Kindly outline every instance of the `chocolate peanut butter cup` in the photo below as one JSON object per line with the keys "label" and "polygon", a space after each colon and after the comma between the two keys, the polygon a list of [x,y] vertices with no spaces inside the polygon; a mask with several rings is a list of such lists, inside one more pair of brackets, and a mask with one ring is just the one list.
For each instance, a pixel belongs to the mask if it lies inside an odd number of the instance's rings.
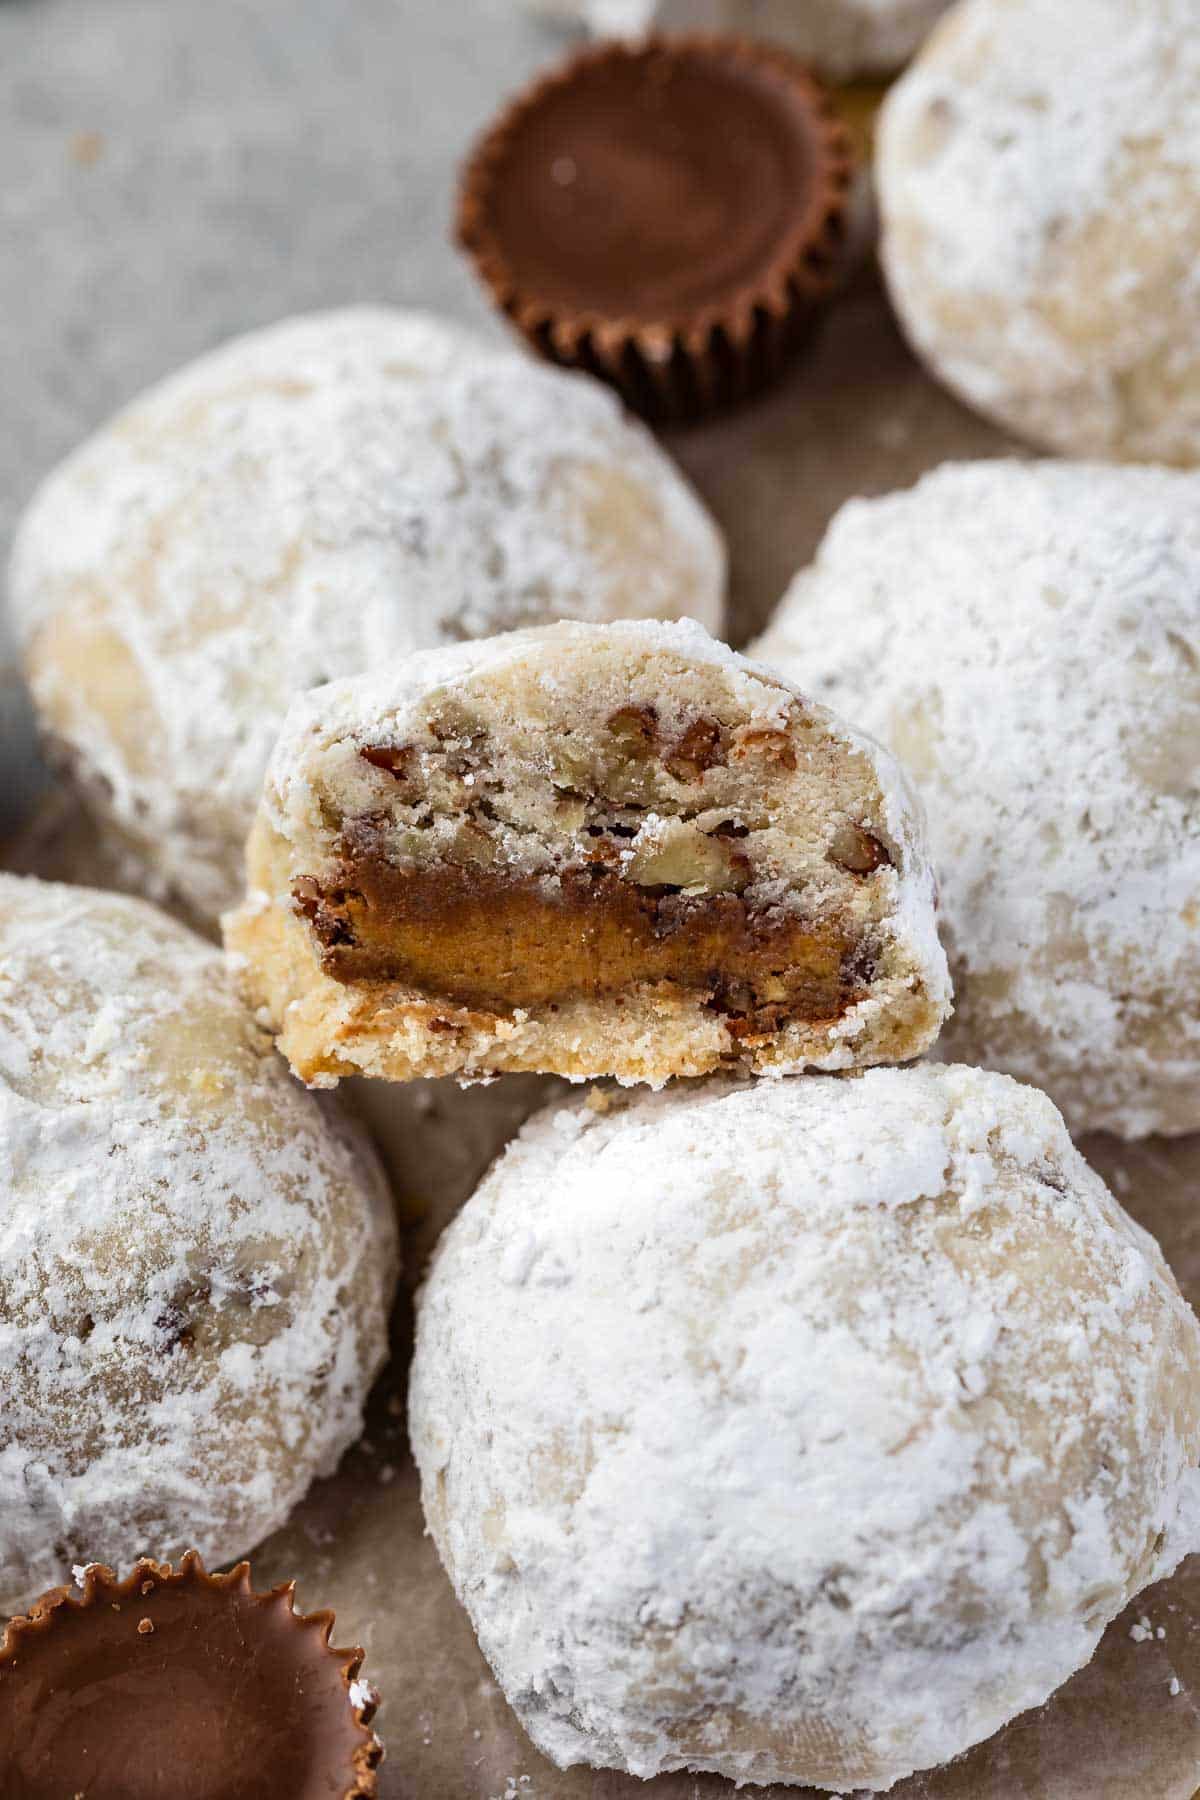
{"label": "chocolate peanut butter cup", "polygon": [[55,1588],[9,1625],[0,1646],[0,1790],[7,1800],[36,1800],[85,1794],[88,1800],[259,1800],[276,1795],[301,1800],[372,1800],[382,1748],[368,1725],[378,1699],[359,1675],[362,1651],[331,1647],[332,1613],[295,1613],[292,1583],[255,1594],[246,1562],[226,1574],[207,1574],[197,1554],[188,1553],[177,1568],[142,1559],[123,1581],[109,1568],[94,1564],[82,1574],[82,1592]]}
{"label": "chocolate peanut butter cup", "polygon": [[853,160],[849,138],[824,90],[803,64],[774,47],[733,38],[692,36],[607,43],[577,54],[517,96],[475,148],[461,178],[457,231],[492,296],[539,353],[612,382],[632,408],[655,421],[689,419],[743,399],[772,378],[803,337],[839,278]]}

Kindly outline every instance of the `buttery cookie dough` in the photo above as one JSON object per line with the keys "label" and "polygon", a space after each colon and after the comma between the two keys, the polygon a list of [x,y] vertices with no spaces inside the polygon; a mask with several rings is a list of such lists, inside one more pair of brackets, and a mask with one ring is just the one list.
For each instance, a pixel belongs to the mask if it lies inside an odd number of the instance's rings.
{"label": "buttery cookie dough", "polygon": [[242,851],[272,743],[295,693],[420,648],[554,619],[694,615],[716,630],[722,617],[724,554],[715,528],[669,460],[599,384],[562,374],[423,314],[354,308],[292,320],[233,342],[152,389],[68,459],[42,486],[19,529],[11,570],[11,609],[42,726],[92,807],[206,923],[241,896]]}
{"label": "buttery cookie dough", "polygon": [[910,340],[936,376],[979,411],[1035,443],[1072,455],[1190,465],[1200,461],[1200,286],[1195,277],[1195,248],[1200,236],[1200,36],[1194,0],[964,0],[943,24],[885,103],[877,140],[877,178],[883,225],[882,256],[894,302]]}
{"label": "buttery cookie dough", "polygon": [[518,1069],[654,1083],[729,1065],[779,1071],[909,1059],[933,1040],[950,1001],[920,825],[899,767],[875,744],[688,622],[561,625],[431,652],[300,698],[287,716],[248,849],[248,899],[227,921],[227,944],[241,959],[248,998],[265,1008],[294,1071],[318,1086],[355,1071],[394,1078]]}
{"label": "buttery cookie dough", "polygon": [[729,31],[769,39],[804,57],[829,77],[845,80],[855,76],[886,75],[906,63],[949,4],[949,0],[529,0],[535,10],[556,18],[580,19],[598,33],[640,32],[650,28]]}
{"label": "buttery cookie dough", "polygon": [[396,1257],[390,1197],[367,1145],[339,1114],[299,1088],[232,991],[220,952],[141,901],[0,874],[0,1501],[0,1612],[16,1611],[79,1564],[197,1547],[213,1565],[235,1558],[280,1525],[316,1475],[329,1473],[360,1430],[365,1395],[383,1360]]}
{"label": "buttery cookie dough", "polygon": [[717,1082],[639,1098],[605,1093],[533,1120],[444,1236],[420,1304],[409,1413],[428,1525],[497,1678],[535,1744],[561,1767],[584,1762],[648,1777],[681,1767],[747,1781],[874,1789],[952,1757],[1045,1697],[1090,1657],[1109,1619],[1200,1544],[1200,1329],[1153,1241],[1129,1220],[1073,1147],[1046,1097],[995,1073],[925,1065],[739,1086]]}
{"label": "buttery cookie dough", "polygon": [[1048,1090],[1076,1131],[1108,1130],[1126,1137],[1200,1130],[1200,477],[1166,470],[1005,461],[943,466],[907,492],[847,505],[836,517],[812,566],[798,576],[755,653],[890,745],[923,791],[940,891],[939,916],[955,982],[955,1012],[938,1053],[1001,1068]]}

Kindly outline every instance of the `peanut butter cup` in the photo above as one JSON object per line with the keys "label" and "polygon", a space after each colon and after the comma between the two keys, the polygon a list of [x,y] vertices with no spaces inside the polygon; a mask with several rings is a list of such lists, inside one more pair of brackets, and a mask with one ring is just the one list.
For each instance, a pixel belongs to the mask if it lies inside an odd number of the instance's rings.
{"label": "peanut butter cup", "polygon": [[261,1800],[269,1794],[294,1800],[373,1800],[382,1748],[369,1726],[377,1696],[359,1677],[362,1651],[331,1647],[332,1613],[295,1613],[291,1583],[255,1594],[246,1562],[226,1574],[207,1574],[197,1554],[187,1553],[178,1568],[141,1559],[124,1581],[100,1564],[83,1571],[81,1592],[54,1588],[7,1628],[0,1649],[0,1785],[7,1800],[47,1800],[47,1796],[86,1794],[88,1800]]}
{"label": "peanut butter cup", "polygon": [[853,162],[850,141],[824,90],[805,67],[777,48],[733,38],[693,36],[607,43],[574,56],[517,96],[477,146],[461,177],[457,229],[491,295],[538,351],[556,362],[586,370],[614,384],[631,407],[654,420],[685,420],[738,401],[771,379],[803,336],[837,281]]}

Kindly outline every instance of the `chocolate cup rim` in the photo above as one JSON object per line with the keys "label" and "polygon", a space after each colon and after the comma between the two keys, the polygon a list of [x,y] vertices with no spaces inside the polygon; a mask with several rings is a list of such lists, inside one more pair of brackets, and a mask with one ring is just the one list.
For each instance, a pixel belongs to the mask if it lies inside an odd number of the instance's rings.
{"label": "chocolate cup rim", "polygon": [[[851,189],[858,163],[850,132],[837,112],[830,92],[807,64],[779,46],[729,33],[651,33],[638,38],[610,39],[575,51],[536,77],[511,99],[471,148],[459,178],[454,234],[497,306],[530,338],[548,337],[556,355],[574,361],[586,339],[598,356],[616,362],[631,345],[651,364],[665,363],[680,352],[700,359],[708,353],[714,333],[720,332],[737,355],[747,352],[762,315],[784,324],[800,306],[826,299],[837,285]],[[515,271],[490,215],[491,190],[515,133],[547,100],[599,65],[638,62],[655,55],[764,68],[784,77],[800,99],[815,159],[814,176],[804,203],[761,276],[719,299],[654,320],[589,308],[569,309],[528,289]]]}
{"label": "chocolate cup rim", "polygon": [[63,1608],[86,1613],[98,1604],[135,1598],[147,1578],[164,1587],[194,1587],[222,1593],[235,1589],[257,1601],[287,1598],[289,1615],[299,1627],[319,1625],[321,1646],[338,1663],[356,1721],[368,1734],[354,1750],[348,1784],[340,1800],[375,1800],[378,1792],[376,1771],[383,1757],[383,1744],[369,1727],[380,1701],[370,1685],[361,1702],[350,1698],[350,1690],[360,1674],[365,1654],[361,1646],[339,1647],[330,1643],[336,1615],[329,1608],[301,1614],[294,1605],[296,1582],[287,1580],[260,1593],[251,1586],[251,1563],[244,1558],[225,1573],[207,1571],[199,1552],[191,1549],[182,1555],[178,1566],[141,1556],[123,1579],[106,1563],[91,1563],[84,1567],[82,1585],[64,1584],[47,1590],[20,1613],[9,1618],[0,1637],[0,1669],[15,1662],[23,1646],[50,1633]]}

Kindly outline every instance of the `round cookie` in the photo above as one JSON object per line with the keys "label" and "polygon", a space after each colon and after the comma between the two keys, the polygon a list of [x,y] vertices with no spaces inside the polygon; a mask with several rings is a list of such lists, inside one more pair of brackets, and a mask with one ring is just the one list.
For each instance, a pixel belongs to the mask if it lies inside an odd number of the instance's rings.
{"label": "round cookie", "polygon": [[409,1414],[427,1518],[446,1567],[507,1697],[537,1746],[561,1767],[583,1762],[648,1776],[682,1767],[747,1781],[874,1789],[955,1755],[1045,1697],[1090,1657],[1106,1625],[1135,1593],[1200,1545],[1200,1330],[1153,1241],[1129,1220],[1075,1150],[1048,1099],[997,1074],[927,1065],[861,1075],[678,1089],[637,1100],[606,1094],[533,1120],[445,1234],[421,1302]]}
{"label": "round cookie", "polygon": [[877,177],[883,224],[882,255],[893,299],[912,344],[937,376],[971,406],[1029,440],[1065,454],[1190,465],[1200,460],[1200,287],[1192,271],[1200,226],[1200,35],[1191,0],[966,0],[942,25],[884,105],[877,142]]}
{"label": "round cookie", "polygon": [[1200,477],[1168,470],[1003,461],[943,466],[907,492],[847,505],[836,517],[812,566],[800,574],[754,652],[890,745],[924,793],[956,1009],[939,1047],[948,1057],[999,1067],[1047,1089],[1077,1131],[1105,1129],[1127,1137],[1200,1130]]}
{"label": "round cookie", "polygon": [[878,745],[689,622],[626,621],[602,626],[568,622],[433,651],[314,691],[295,701],[273,754],[247,853],[247,899],[223,921],[248,997],[279,1033],[279,1047],[301,1080],[324,1087],[357,1072],[394,1079],[523,1071],[657,1084],[676,1076],[907,1061],[932,1045],[951,999],[921,821],[901,769]]}
{"label": "round cookie", "polygon": [[632,33],[650,28],[728,31],[770,39],[812,62],[824,75],[836,79],[889,74],[911,57],[951,0],[532,0],[535,10],[562,18],[581,18],[598,33]]}
{"label": "round cookie", "polygon": [[0,1612],[15,1611],[82,1562],[124,1562],[143,1549],[168,1558],[195,1546],[214,1566],[244,1553],[281,1523],[317,1475],[328,1473],[359,1432],[366,1393],[384,1358],[396,1256],[390,1198],[364,1139],[295,1083],[229,987],[219,952],[140,901],[0,874]]}
{"label": "round cookie", "polygon": [[241,894],[241,852],[270,748],[295,693],[417,649],[570,615],[588,619],[693,614],[715,628],[721,623],[724,559],[717,531],[672,464],[605,390],[418,314],[358,309],[291,320],[223,347],[146,394],[69,458],[41,487],[19,530],[11,570],[12,611],[41,722],[94,807],[207,922]]}

